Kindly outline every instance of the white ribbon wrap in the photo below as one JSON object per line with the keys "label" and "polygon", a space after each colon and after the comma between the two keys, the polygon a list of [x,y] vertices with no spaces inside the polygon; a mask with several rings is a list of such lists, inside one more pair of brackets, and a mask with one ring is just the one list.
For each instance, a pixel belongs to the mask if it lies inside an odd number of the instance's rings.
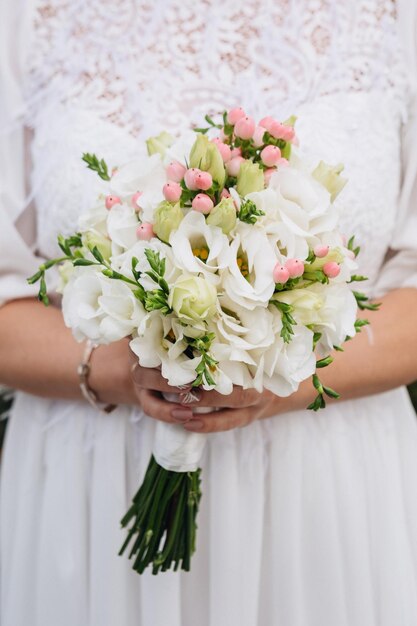
{"label": "white ribbon wrap", "polygon": [[[198,469],[203,454],[207,436],[205,434],[189,432],[184,429],[182,425],[172,424],[158,421],[156,428],[153,454],[158,464],[167,470],[179,472],[185,472],[194,471]],[[165,399],[172,402],[178,401],[178,394],[163,394]],[[214,409],[199,407],[198,409],[194,408],[194,413],[200,413],[209,412]]]}

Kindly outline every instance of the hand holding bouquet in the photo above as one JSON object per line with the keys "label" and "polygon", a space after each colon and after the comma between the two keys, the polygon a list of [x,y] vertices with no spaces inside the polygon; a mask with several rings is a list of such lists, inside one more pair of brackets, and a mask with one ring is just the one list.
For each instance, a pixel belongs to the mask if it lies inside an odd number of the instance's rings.
{"label": "hand holding bouquet", "polygon": [[[351,238],[347,243],[337,229],[339,213],[333,202],[346,182],[340,175],[342,167],[319,163],[312,168],[294,154],[293,147],[297,142],[292,118],[283,123],[267,116],[257,124],[239,108],[226,112],[218,123],[206,115],[207,126],[174,138],[165,132],[149,140],[135,161],[116,167],[111,176],[106,163],[90,153],[82,158],[108,185],[108,190],[86,214],[81,215],[76,234],[57,239],[64,255],[45,263],[29,281],[40,281],[39,299],[48,304],[44,271],[58,263],[61,268],[64,318],[77,340],[106,344],[131,336],[130,346],[143,367],[158,368],[172,389],[200,387],[227,395],[237,386],[287,396],[295,392],[301,382],[311,376],[318,395],[309,408],[315,410],[325,407],[325,396],[338,397],[337,392],[323,386],[315,370],[331,363],[330,354],[368,322],[356,319],[357,307],[373,308],[362,294],[351,290],[349,283],[364,278],[355,275],[357,250]],[[150,565],[154,573],[174,567],[188,570],[195,546],[196,516],[201,493],[199,465],[207,435],[185,431],[181,426],[158,422],[153,454],[142,485],[121,524],[129,529],[121,553],[129,547],[134,569],[140,573]]]}

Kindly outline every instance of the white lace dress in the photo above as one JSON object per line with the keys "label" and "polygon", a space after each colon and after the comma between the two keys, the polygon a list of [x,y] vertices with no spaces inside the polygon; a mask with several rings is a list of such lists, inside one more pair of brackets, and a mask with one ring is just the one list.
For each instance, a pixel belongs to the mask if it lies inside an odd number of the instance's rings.
{"label": "white lace dress", "polygon": [[[124,536],[118,524],[142,476],[150,454],[154,422],[133,408],[121,407],[110,415],[99,414],[82,402],[48,400],[18,393],[3,455],[1,501],[1,626],[413,626],[417,625],[417,425],[405,388],[386,393],[353,401],[340,401],[318,415],[304,410],[254,423],[249,427],[211,436],[204,461],[202,506],[199,517],[198,547],[190,573],[137,576],[127,559],[116,556]],[[303,151],[333,162],[344,161],[349,183],[339,200],[344,203],[346,232],[356,232],[363,251],[359,260],[370,279],[368,289],[378,295],[399,286],[417,286],[417,130],[412,103],[417,62],[415,0],[358,0],[354,2],[327,0],[147,0],[2,0],[0,11],[0,68],[2,73],[0,173],[0,301],[32,294],[24,279],[36,268],[35,250],[42,256],[56,255],[56,234],[72,232],[78,213],[93,201],[100,184],[79,159],[83,151],[95,152],[114,166],[134,154],[138,139],[200,120],[202,115],[240,104],[255,116],[298,114],[297,129]],[[33,128],[32,139],[25,151],[23,125]],[[396,253],[388,263],[383,261],[389,247]]]}

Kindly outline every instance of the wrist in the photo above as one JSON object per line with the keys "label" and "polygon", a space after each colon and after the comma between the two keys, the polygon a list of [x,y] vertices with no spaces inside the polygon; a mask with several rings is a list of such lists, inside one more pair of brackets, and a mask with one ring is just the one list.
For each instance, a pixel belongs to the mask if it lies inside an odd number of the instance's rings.
{"label": "wrist", "polygon": [[91,368],[89,379],[89,384],[91,388],[96,394],[100,402],[116,404],[137,404],[137,399],[134,393],[134,386],[131,377],[130,369],[131,365],[129,354],[129,340],[125,339],[108,345],[100,345],[92,353],[90,362]]}

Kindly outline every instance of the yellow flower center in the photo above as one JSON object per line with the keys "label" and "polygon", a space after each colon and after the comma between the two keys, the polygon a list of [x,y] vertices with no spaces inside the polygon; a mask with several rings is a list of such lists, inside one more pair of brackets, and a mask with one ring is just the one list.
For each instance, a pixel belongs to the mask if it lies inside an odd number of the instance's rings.
{"label": "yellow flower center", "polygon": [[193,248],[192,251],[194,256],[198,258],[204,262],[207,260],[209,254],[209,250],[205,247],[200,247],[202,248]]}
{"label": "yellow flower center", "polygon": [[244,277],[246,277],[250,274],[249,273],[247,262],[244,258],[239,256],[238,258],[237,256],[237,264],[241,273]]}

